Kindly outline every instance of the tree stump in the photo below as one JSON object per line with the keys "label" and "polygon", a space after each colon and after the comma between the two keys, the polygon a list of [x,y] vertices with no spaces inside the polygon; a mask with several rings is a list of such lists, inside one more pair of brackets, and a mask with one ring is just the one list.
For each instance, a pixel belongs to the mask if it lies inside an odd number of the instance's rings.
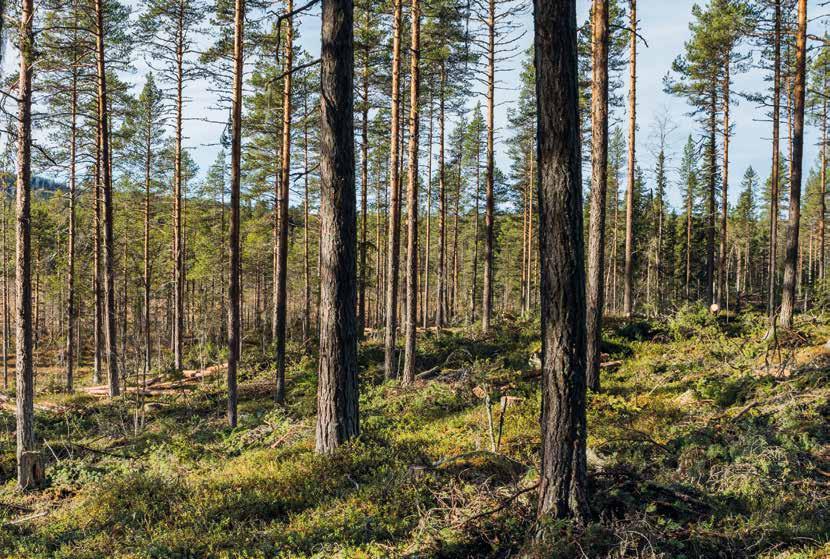
{"label": "tree stump", "polygon": [[43,461],[40,453],[36,451],[24,451],[20,456],[18,467],[18,484],[20,489],[25,491],[39,487],[43,484],[45,478]]}

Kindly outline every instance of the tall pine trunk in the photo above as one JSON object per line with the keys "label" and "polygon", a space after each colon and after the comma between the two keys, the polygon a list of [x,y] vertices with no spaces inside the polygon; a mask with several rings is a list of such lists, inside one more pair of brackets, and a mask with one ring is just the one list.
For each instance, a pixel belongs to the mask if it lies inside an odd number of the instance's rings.
{"label": "tall pine trunk", "polygon": [[494,101],[495,79],[495,27],[496,13],[495,0],[489,0],[488,4],[487,33],[488,31],[487,64],[487,136],[486,161],[485,228],[484,282],[482,300],[482,331],[487,332],[490,327],[493,297],[494,233]]}
{"label": "tall pine trunk", "polygon": [[349,439],[359,435],[356,315],[356,232],[354,168],[353,103],[353,0],[326,0],[322,8],[320,169],[321,277],[319,382],[317,396],[316,451],[329,454]]}
{"label": "tall pine trunk", "polygon": [[627,169],[626,216],[623,309],[623,313],[629,318],[633,312],[634,248],[634,201],[636,154],[636,88],[637,72],[636,68],[637,46],[637,23],[636,0],[630,0],[630,62],[629,121],[629,139]]}
{"label": "tall pine trunk", "polygon": [[585,518],[588,513],[586,490],[587,483],[585,385],[586,331],[585,281],[582,216],[581,161],[579,130],[577,70],[576,7],[574,0],[535,0],[535,54],[538,136],[539,232],[541,266],[542,410],[541,416],[542,442],[538,515],[543,516]]}
{"label": "tall pine trunk", "polygon": [[794,102],[792,154],[790,177],[790,201],[787,234],[786,240],[780,323],[783,328],[791,328],[796,300],[797,268],[799,252],[799,241],[804,127],[806,68],[806,48],[807,4],[806,0],[798,0],[798,26],[796,36],[796,55],[795,80],[793,94]]}
{"label": "tall pine trunk", "polygon": [[779,206],[780,166],[779,162],[780,150],[779,146],[780,136],[780,108],[781,86],[781,27],[782,23],[781,0],[775,0],[774,45],[773,91],[772,140],[772,162],[770,184],[770,215],[768,287],[767,296],[767,310],[770,326],[774,329],[776,312],[777,272],[777,257]]}
{"label": "tall pine trunk", "polygon": [[593,67],[592,94],[592,178],[590,200],[590,216],[588,249],[587,314],[586,318],[587,332],[586,377],[588,387],[597,392],[600,388],[600,350],[602,318],[604,305],[605,227],[608,157],[608,43],[609,29],[608,0],[595,0],[593,5],[592,22],[592,45]]}
{"label": "tall pine trunk", "polygon": [[402,0],[394,0],[395,8],[393,27],[392,87],[389,186],[390,198],[388,240],[385,327],[385,337],[384,370],[387,379],[397,377],[396,364],[396,345],[398,306],[398,293],[400,238],[400,200],[399,161],[400,129],[399,119],[400,113],[400,77],[401,55]]}

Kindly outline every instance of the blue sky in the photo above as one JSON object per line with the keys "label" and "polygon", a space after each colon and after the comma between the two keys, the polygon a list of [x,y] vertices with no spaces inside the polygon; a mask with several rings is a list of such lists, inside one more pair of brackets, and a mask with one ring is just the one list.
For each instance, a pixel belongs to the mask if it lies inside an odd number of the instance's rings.
{"label": "blue sky", "polygon": [[[696,133],[695,124],[687,114],[688,108],[684,101],[663,93],[662,81],[672,62],[683,50],[684,43],[689,37],[688,25],[694,0],[639,0],[638,9],[642,33],[649,45],[640,45],[638,61],[638,163],[646,172],[647,179],[651,178],[654,121],[657,115],[667,112],[676,128],[670,137],[671,163],[677,164],[684,143],[689,133]],[[763,111],[744,100],[732,106],[734,133],[731,145],[730,178],[730,200],[736,200],[741,176],[751,164],[764,180],[768,176],[770,165],[770,123],[764,120]],[[216,98],[206,82],[192,82],[187,91],[190,101],[185,108],[186,134],[185,145],[199,166],[201,176],[216,156],[216,143],[223,126],[201,120],[225,121],[227,112],[215,110]],[[496,92],[497,164],[506,170],[509,164],[499,144],[509,132],[506,128],[508,108],[516,101],[517,69],[520,60],[504,63],[508,70],[499,72],[500,87]],[[300,44],[315,57],[319,52],[319,12],[313,12],[302,18]],[[759,91],[764,87],[763,72],[757,68],[736,77],[734,89],[738,91]],[[820,34],[824,30],[826,9],[819,6],[819,0],[809,0],[810,33]],[[805,172],[815,163],[817,131],[808,126],[805,144]],[[528,14],[520,21],[527,31],[521,41],[522,52],[532,41],[532,16]],[[138,92],[146,66],[139,61],[135,73],[126,78],[135,83]],[[578,0],[578,18],[581,23],[588,16],[589,0]],[[669,200],[677,205],[679,198],[673,178]],[[7,72],[17,71],[10,55],[4,65]],[[141,2],[130,2],[135,13],[140,11]],[[484,95],[479,85],[473,88],[480,95]],[[471,105],[477,101],[475,94],[470,100]]]}

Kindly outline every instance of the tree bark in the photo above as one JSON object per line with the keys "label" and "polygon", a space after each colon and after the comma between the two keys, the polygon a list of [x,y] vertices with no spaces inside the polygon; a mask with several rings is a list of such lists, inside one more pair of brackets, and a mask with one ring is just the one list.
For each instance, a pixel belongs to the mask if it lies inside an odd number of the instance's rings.
{"label": "tree bark", "polygon": [[799,253],[799,241],[803,152],[806,69],[807,0],[798,0],[798,26],[796,36],[796,61],[794,91],[793,140],[790,179],[790,202],[785,254],[780,323],[783,328],[792,328],[793,315],[796,302],[797,264]]}
{"label": "tree bark", "polygon": [[241,346],[240,299],[240,204],[241,158],[242,88],[244,65],[244,36],[245,0],[235,0],[234,8],[233,75],[231,117],[230,225],[229,238],[229,259],[230,263],[228,295],[228,368],[227,372],[228,402],[227,415],[229,425],[235,428],[237,424],[237,370]]}
{"label": "tree bark", "polygon": [[20,66],[18,88],[18,137],[16,203],[16,442],[17,476],[19,488],[25,490],[39,486],[44,480],[42,464],[36,448],[34,429],[34,397],[32,320],[30,201],[31,165],[31,127],[32,81],[35,51],[33,24],[34,9],[32,0],[23,0],[21,5],[20,36]]}
{"label": "tree bark", "polygon": [[116,396],[120,393],[117,356],[115,292],[113,262],[114,258],[112,186],[110,148],[109,113],[107,95],[107,79],[105,67],[105,48],[104,5],[103,0],[95,0],[96,27],[98,131],[100,139],[101,161],[100,161],[103,214],[103,241],[104,315],[106,364],[110,398]]}
{"label": "tree bark", "polygon": [[[276,278],[275,294],[276,300],[274,320],[275,324],[276,368],[276,387],[275,400],[279,405],[285,401],[285,364],[286,342],[287,288],[288,222],[289,188],[291,157],[291,135],[293,44],[293,19],[289,17],[287,21],[284,61],[283,96],[282,135],[280,165],[280,187],[278,196],[279,226],[277,247]],[[288,14],[293,11],[293,0],[287,0],[286,9]]]}
{"label": "tree bark", "polygon": [[176,92],[174,156],[173,213],[172,217],[173,237],[172,243],[173,251],[173,312],[172,335],[173,362],[174,371],[182,371],[184,296],[184,274],[182,228],[182,129],[183,83],[184,13],[184,0],[179,0],[177,7],[177,20],[175,54],[176,60]]}
{"label": "tree bark", "polygon": [[587,481],[585,393],[586,319],[581,186],[581,164],[578,109],[576,15],[576,5],[574,0],[535,0],[535,54],[538,135],[539,235],[541,261],[542,415],[542,452],[538,515],[542,516],[586,518],[588,512],[586,490]]}
{"label": "tree bark", "polygon": [[767,310],[770,326],[775,327],[777,280],[776,282],[779,208],[779,166],[780,107],[781,85],[781,0],[775,0],[774,61],[773,76],[772,157],[770,203],[769,263],[768,276]]}
{"label": "tree bark", "polygon": [[[368,126],[370,102],[369,94],[370,60],[371,45],[367,41],[362,50],[362,90],[361,123],[361,221],[360,244],[360,270],[358,300],[358,331],[360,338],[364,336],[366,324],[367,305],[366,300],[367,266],[367,228],[368,216],[367,212],[368,206],[368,156],[369,152],[368,137]],[[365,9],[365,24],[368,30],[371,24],[370,19],[370,10]]]}
{"label": "tree bark", "polygon": [[586,378],[588,387],[595,392],[600,390],[600,352],[602,317],[604,305],[605,226],[608,156],[608,45],[609,27],[608,0],[595,0],[593,4],[592,23],[592,53],[593,59],[592,84],[592,181],[589,212],[590,216],[588,250],[587,315],[586,319],[587,331]]}
{"label": "tree bark", "polygon": [[386,296],[386,311],[384,367],[385,374],[388,379],[396,378],[396,345],[398,306],[398,290],[400,243],[400,200],[399,161],[400,127],[399,123],[400,107],[400,85],[402,4],[403,0],[394,0],[395,10],[393,25],[392,90],[391,115],[391,127],[389,183],[390,200],[389,215],[388,248]]}
{"label": "tree bark", "polygon": [[353,5],[351,0],[326,0],[322,7],[320,172],[321,204],[320,210],[321,232],[321,285],[319,378],[317,396],[316,451],[320,453],[329,453],[359,433],[356,317],[355,312],[357,278],[355,266],[356,223],[355,208],[353,113]]}
{"label": "tree bark", "polygon": [[411,23],[410,84],[410,99],[407,202],[407,260],[405,326],[406,330],[404,360],[404,366],[402,374],[402,385],[411,385],[415,379],[418,282],[418,220],[419,116],[420,54],[420,7],[419,0],[412,0],[410,13]]}
{"label": "tree bark", "polygon": [[488,7],[487,29],[488,35],[487,60],[487,138],[486,161],[485,212],[485,245],[482,306],[482,329],[485,333],[489,331],[492,312],[494,263],[494,100],[495,78],[495,25],[496,13],[495,0],[489,0]]}
{"label": "tree bark", "polygon": [[731,78],[730,67],[731,61],[728,56],[724,66],[723,99],[723,119],[724,123],[723,138],[723,172],[721,194],[721,205],[720,236],[718,266],[718,284],[716,304],[722,308],[727,297],[726,291],[728,287],[727,275],[727,236],[728,208],[729,158],[730,124]]}
{"label": "tree bark", "polygon": [[447,277],[446,254],[446,187],[445,180],[446,176],[445,163],[445,108],[446,86],[446,72],[445,63],[442,59],[440,64],[439,91],[439,152],[438,156],[439,176],[439,231],[438,264],[438,282],[437,287],[438,295],[436,315],[436,327],[440,329],[445,326],[447,315]]}
{"label": "tree bark", "polygon": [[636,0],[630,0],[630,28],[629,32],[630,48],[630,59],[629,63],[630,73],[629,108],[629,139],[627,169],[626,213],[626,222],[624,276],[623,311],[626,317],[631,317],[633,310],[634,242],[634,201],[636,154],[636,88],[637,72],[636,68],[637,46],[637,23]]}
{"label": "tree bark", "polygon": [[[69,204],[69,215],[67,248],[68,252],[67,261],[67,280],[65,362],[66,391],[71,394],[74,389],[74,362],[75,356],[73,338],[76,312],[75,305],[75,247],[76,217],[76,194],[77,126],[78,98],[78,72],[73,68],[72,72],[70,96],[71,114],[70,121],[69,186],[68,198]],[[73,61],[77,66],[77,55]]]}

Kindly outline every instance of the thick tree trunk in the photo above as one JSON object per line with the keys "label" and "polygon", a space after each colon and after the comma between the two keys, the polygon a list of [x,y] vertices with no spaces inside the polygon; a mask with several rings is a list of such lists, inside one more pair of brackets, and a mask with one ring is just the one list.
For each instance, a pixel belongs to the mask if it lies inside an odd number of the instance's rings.
{"label": "thick tree trunk", "polygon": [[783,279],[780,323],[783,328],[791,328],[796,301],[797,265],[799,250],[799,241],[804,130],[804,124],[806,69],[807,0],[798,0],[798,26],[796,36],[796,56],[795,81],[793,95],[794,101],[792,156],[790,176],[790,200]]}
{"label": "thick tree trunk", "polygon": [[355,206],[353,112],[353,5],[351,0],[325,0],[322,10],[320,170],[321,208],[321,287],[319,377],[317,399],[316,451],[328,454],[359,432],[356,316],[355,311],[357,279],[355,265],[356,225]]}
{"label": "thick tree trunk", "polygon": [[489,332],[492,313],[494,262],[494,118],[495,60],[495,29],[496,9],[495,0],[488,0],[488,16],[486,24],[488,33],[487,62],[487,139],[486,162],[485,223],[485,246],[482,306],[482,332]]}
{"label": "thick tree trunk", "polygon": [[407,385],[412,384],[415,379],[418,281],[418,220],[419,114],[420,56],[420,7],[419,0],[412,0],[410,15],[411,21],[410,104],[408,160],[407,207],[407,261],[405,323],[405,342],[404,363],[402,375],[402,384]]}
{"label": "thick tree trunk", "polygon": [[389,182],[390,202],[389,213],[388,248],[386,296],[386,314],[384,371],[387,379],[396,378],[396,345],[398,306],[398,290],[400,243],[400,205],[399,156],[400,134],[399,124],[400,106],[400,88],[402,0],[394,0],[395,10],[393,25],[392,90],[391,115],[391,129]]}
{"label": "thick tree trunk", "polygon": [[242,86],[244,67],[244,36],[245,0],[235,0],[234,14],[233,73],[231,117],[230,223],[229,240],[229,259],[230,265],[228,295],[228,368],[227,372],[228,402],[227,415],[229,425],[235,428],[237,424],[237,368],[240,357],[241,335],[240,250],[240,199],[241,163]]}
{"label": "thick tree trunk", "polygon": [[[285,372],[287,297],[288,218],[290,168],[291,164],[291,132],[293,44],[293,19],[288,17],[287,22],[284,61],[283,96],[282,135],[280,165],[280,185],[278,197],[279,225],[277,248],[275,299],[275,311],[274,322],[275,326],[276,372],[276,388],[275,399],[277,403],[283,403],[285,399]],[[287,0],[286,9],[288,14],[293,11],[293,0]]]}
{"label": "thick tree trunk", "polygon": [[18,87],[18,137],[16,203],[16,404],[16,450],[18,487],[24,490],[39,486],[44,480],[42,461],[37,451],[34,430],[34,388],[32,346],[31,241],[30,220],[31,140],[32,80],[35,50],[33,28],[33,17],[34,9],[32,0],[23,0],[21,7],[20,36],[20,67]]}
{"label": "thick tree trunk", "polygon": [[600,391],[600,351],[602,319],[604,304],[605,227],[608,157],[608,43],[609,29],[608,0],[595,0],[593,4],[592,23],[592,54],[593,58],[592,101],[592,177],[589,215],[590,213],[588,253],[587,304],[587,343],[586,372],[587,386],[594,391]]}
{"label": "thick tree trunk", "polygon": [[630,59],[629,63],[630,73],[629,108],[629,139],[627,169],[626,215],[623,309],[625,316],[630,317],[633,311],[634,241],[634,200],[636,156],[636,91],[637,23],[636,0],[630,0],[630,29],[629,33],[630,47]]}
{"label": "thick tree trunk", "polygon": [[581,519],[588,515],[586,492],[587,476],[586,456],[585,365],[586,352],[584,247],[583,242],[580,139],[579,134],[576,21],[576,8],[574,0],[535,0],[535,52],[538,136],[539,233],[542,279],[541,285],[542,391],[542,452],[538,515],[559,518],[574,516]]}
{"label": "thick tree trunk", "polygon": [[113,262],[114,258],[112,185],[110,147],[109,116],[107,94],[107,80],[105,66],[105,48],[104,5],[103,0],[95,0],[96,26],[98,132],[100,139],[101,161],[100,160],[103,219],[103,253],[105,352],[110,397],[117,396],[120,392],[117,357],[115,291]]}

